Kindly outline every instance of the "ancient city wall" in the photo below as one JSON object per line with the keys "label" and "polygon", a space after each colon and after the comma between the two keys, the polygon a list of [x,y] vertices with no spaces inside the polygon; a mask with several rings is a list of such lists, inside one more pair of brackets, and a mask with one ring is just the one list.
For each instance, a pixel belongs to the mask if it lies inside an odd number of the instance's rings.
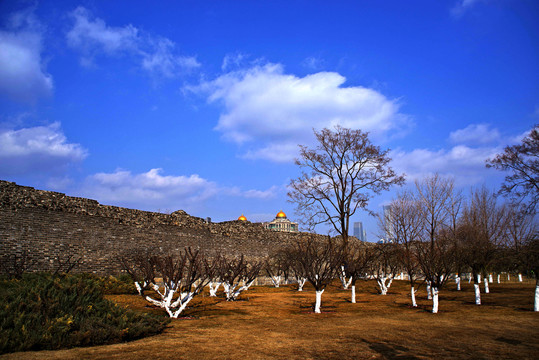
{"label": "ancient city wall", "polygon": [[167,250],[177,250],[190,246],[231,255],[244,254],[249,257],[264,257],[297,238],[308,235],[301,233],[280,233],[264,229],[261,224],[254,224],[249,222],[235,221],[208,224],[203,219],[190,216],[182,210],[169,214],[164,214],[104,205],[94,200],[67,196],[61,193],[39,190],[29,187],[20,186],[12,182],[0,181],[0,257],[27,254],[38,261],[33,267],[40,270],[50,270],[56,267],[56,258],[65,259],[70,255],[83,256],[83,262],[78,266],[78,271],[91,272],[102,274],[113,274],[119,272],[119,265],[115,259],[117,255],[126,250],[151,247]]}

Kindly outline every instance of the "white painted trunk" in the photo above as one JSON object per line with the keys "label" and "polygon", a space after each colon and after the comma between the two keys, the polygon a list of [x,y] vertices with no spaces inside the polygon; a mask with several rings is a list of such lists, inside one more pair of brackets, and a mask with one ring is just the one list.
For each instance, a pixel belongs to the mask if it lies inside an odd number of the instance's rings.
{"label": "white painted trunk", "polygon": [[346,276],[345,267],[343,266],[341,266],[341,273],[339,277],[343,286],[343,289],[347,290],[350,285],[352,281],[352,277],[351,276],[348,280]]}
{"label": "white painted trunk", "polygon": [[351,290],[351,301],[352,303],[356,303],[356,286],[354,285],[352,285]]}
{"label": "white painted trunk", "polygon": [[536,283],[535,294],[534,307],[534,311],[537,312],[539,311],[539,283]]}
{"label": "white painted trunk", "polygon": [[282,278],[281,276],[272,276],[271,279],[273,283],[276,288],[279,288]]}
{"label": "white painted trunk", "polygon": [[477,276],[477,282],[480,283],[481,283],[481,276],[479,273]]}
{"label": "white painted trunk", "polygon": [[510,281],[510,275],[511,274],[507,273],[507,281]]}
{"label": "white painted trunk", "polygon": [[217,296],[217,291],[221,284],[221,282],[210,282],[209,285],[209,289],[210,297],[213,297]]}
{"label": "white painted trunk", "polygon": [[415,294],[416,292],[413,286],[411,288],[411,293],[412,305],[413,307],[417,307],[417,304]]}
{"label": "white painted trunk", "polygon": [[475,301],[476,305],[481,305],[480,288],[479,284],[477,283],[474,284],[475,296]]}
{"label": "white painted trunk", "polygon": [[429,300],[432,299],[432,295],[430,282],[427,282],[426,286],[427,296],[427,297]]}
{"label": "white painted trunk", "polygon": [[307,279],[305,278],[301,278],[297,280],[298,282],[298,291],[303,291],[303,288],[305,284]]}
{"label": "white painted trunk", "polygon": [[485,276],[484,281],[485,293],[488,294],[489,292],[489,282]]}
{"label": "white painted trunk", "polygon": [[468,276],[468,283],[471,283],[472,277],[469,273]]}
{"label": "white painted trunk", "polygon": [[489,274],[489,281],[488,279],[489,283],[493,283],[493,278],[492,274]]}
{"label": "white painted trunk", "polygon": [[518,276],[519,282],[520,282],[524,281],[522,279],[522,274],[519,273]]}
{"label": "white painted trunk", "polygon": [[500,284],[500,274],[497,274],[497,283]]}
{"label": "white painted trunk", "polygon": [[382,295],[386,295],[390,287],[393,280],[393,278],[383,277],[379,277],[377,280],[377,282],[379,286],[381,294]]}
{"label": "white painted trunk", "polygon": [[461,277],[459,276],[458,275],[455,279],[457,287],[457,291],[460,291],[461,289]]}
{"label": "white painted trunk", "polygon": [[438,288],[436,287],[432,287],[432,298],[433,304],[432,313],[437,313],[438,311]]}
{"label": "white painted trunk", "polygon": [[324,290],[318,290],[320,291],[316,291],[316,299],[314,312],[317,313],[321,313],[321,297]]}
{"label": "white painted trunk", "polygon": [[142,288],[139,283],[138,281],[133,282],[135,283],[135,286],[139,295],[142,295]]}
{"label": "white painted trunk", "polygon": [[297,279],[296,279],[298,283],[298,291],[303,291],[303,286],[305,286],[305,282],[307,282],[307,279],[305,278],[299,278]]}
{"label": "white painted trunk", "polygon": [[385,281],[379,280],[378,279],[378,284],[380,289],[381,295],[386,295],[387,293],[387,288],[385,284]]}

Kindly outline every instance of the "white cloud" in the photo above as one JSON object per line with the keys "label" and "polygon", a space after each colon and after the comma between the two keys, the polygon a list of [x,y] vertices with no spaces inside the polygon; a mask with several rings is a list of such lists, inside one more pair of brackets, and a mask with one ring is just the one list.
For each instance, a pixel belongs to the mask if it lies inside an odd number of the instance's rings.
{"label": "white cloud", "polygon": [[221,196],[267,199],[273,197],[276,191],[276,186],[264,191],[256,190],[241,191],[238,187],[223,187],[212,181],[203,178],[196,174],[185,176],[162,175],[162,169],[156,168],[144,173],[135,174],[126,170],[117,170],[112,173],[98,173],[88,177],[81,191],[87,197],[94,198],[103,203],[133,207],[143,209],[163,209],[184,210],[188,212],[195,212],[203,208],[205,202]]}
{"label": "white cloud", "polygon": [[249,56],[242,53],[235,53],[233,54],[227,54],[223,59],[223,61],[221,66],[221,70],[223,71],[227,71],[231,69],[232,68],[237,68],[241,66],[248,57]]}
{"label": "white cloud", "polygon": [[243,193],[244,198],[257,199],[270,199],[276,197],[276,195],[279,191],[279,187],[275,186],[272,186],[272,187],[268,189],[263,191],[261,190],[248,190]]}
{"label": "white cloud", "polygon": [[273,161],[289,161],[297,155],[297,144],[312,144],[313,138],[312,129],[320,129],[337,125],[372,132],[375,136],[398,130],[400,126],[408,121],[407,117],[399,113],[399,104],[374,90],[359,86],[343,87],[346,79],[338,73],[330,72],[321,72],[301,77],[284,73],[282,65],[269,63],[225,74],[212,81],[205,82],[188,90],[207,94],[209,102],[218,102],[223,105],[224,109],[215,128],[222,133],[225,139],[246,147],[242,156],[249,158],[261,158]]}
{"label": "white cloud", "polygon": [[88,52],[95,50],[100,50],[110,55],[117,54],[130,50],[136,50],[137,44],[140,40],[138,34],[138,29],[130,25],[123,27],[109,27],[101,18],[91,19],[92,16],[88,10],[82,7],[78,7],[70,14],[75,22],[73,27],[67,34],[67,41],[70,46],[81,49]]}
{"label": "white cloud", "polygon": [[69,164],[81,161],[87,156],[87,151],[78,144],[68,143],[66,138],[62,131],[59,123],[54,123],[47,126],[40,126],[16,130],[8,129],[0,129],[0,173],[6,175],[34,174],[45,173],[49,174],[62,172]]}
{"label": "white cloud", "polygon": [[324,60],[317,57],[307,57],[302,63],[302,65],[307,68],[313,70],[319,70],[323,68],[325,64]]}
{"label": "white cloud", "polygon": [[407,180],[413,181],[435,173],[454,177],[458,185],[472,185],[484,182],[487,177],[487,170],[485,166],[485,161],[500,151],[500,148],[494,147],[481,147],[475,148],[464,145],[458,145],[448,149],[444,149],[436,151],[427,149],[416,149],[410,152],[406,152],[401,150],[396,150],[391,153],[392,163],[396,171],[406,173]]}
{"label": "white cloud", "polygon": [[496,129],[491,129],[489,124],[471,124],[465,128],[461,129],[451,132],[449,138],[451,142],[459,144],[487,144],[501,140],[500,139],[500,132]]}
{"label": "white cloud", "polygon": [[53,86],[52,76],[46,72],[42,57],[42,36],[40,27],[34,17],[31,9],[26,11],[13,14],[10,18],[9,25],[9,29],[0,31],[0,93],[7,95],[11,99],[18,101],[32,103],[38,99],[52,94]]}
{"label": "white cloud", "polygon": [[122,27],[116,27],[108,26],[101,18],[94,18],[88,10],[79,6],[70,14],[75,23],[66,36],[68,44],[73,48],[79,50],[83,55],[81,62],[85,64],[92,64],[95,56],[102,54],[110,56],[133,56],[140,66],[154,76],[171,77],[177,76],[196,68],[200,66],[195,57],[178,55],[174,53],[175,43],[168,39],[149,35],[130,24]]}

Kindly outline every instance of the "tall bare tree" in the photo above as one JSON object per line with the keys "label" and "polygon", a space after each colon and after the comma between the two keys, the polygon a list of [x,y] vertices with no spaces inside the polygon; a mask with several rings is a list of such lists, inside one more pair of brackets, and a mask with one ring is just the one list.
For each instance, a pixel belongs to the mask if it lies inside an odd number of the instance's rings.
{"label": "tall bare tree", "polygon": [[538,229],[535,216],[525,212],[515,206],[509,210],[508,229],[507,235],[509,240],[509,247],[513,256],[511,257],[519,272],[527,272],[529,277],[531,275],[535,277],[536,283],[534,305],[534,311],[539,311],[539,242]]}
{"label": "tall bare tree", "polygon": [[374,252],[374,257],[371,263],[370,271],[376,280],[380,290],[381,295],[386,295],[396,275],[401,270],[401,266],[399,262],[398,255],[399,249],[397,244],[393,243],[381,243],[375,245]]}
{"label": "tall bare tree", "polygon": [[395,241],[399,246],[398,259],[401,267],[407,273],[410,284],[411,298],[413,307],[417,306],[415,295],[416,291],[416,282],[421,272],[417,255],[417,243],[421,240],[421,236],[424,230],[424,221],[421,209],[420,204],[411,192],[402,192],[393,200],[389,206],[391,215],[380,219],[380,223],[385,233],[392,231]]}
{"label": "tall bare tree", "polygon": [[485,292],[488,293],[488,277],[489,271],[496,258],[501,255],[502,246],[506,238],[508,214],[507,207],[503,204],[499,204],[494,193],[489,191],[483,187],[483,188],[473,191],[468,204],[464,208],[460,223],[459,237],[462,239],[461,243],[464,249],[464,256],[473,273],[474,281],[474,286],[477,306],[481,304],[479,282],[479,274],[483,275],[485,286]]}
{"label": "tall bare tree", "polygon": [[436,174],[416,183],[417,199],[424,225],[421,240],[417,245],[417,255],[423,273],[432,294],[433,307],[431,312],[438,313],[438,294],[452,272],[454,267],[455,243],[452,238],[450,228],[452,213],[456,208],[452,206],[455,197],[454,182],[449,178],[443,178]]}
{"label": "tall bare tree", "polygon": [[535,213],[537,205],[539,201],[539,125],[535,125],[528,135],[524,138],[520,144],[506,147],[503,153],[497,155],[493,158],[487,160],[486,166],[495,168],[504,171],[508,171],[511,173],[505,177],[505,181],[500,190],[500,192],[518,203],[526,203],[526,211]]}
{"label": "tall bare tree", "polygon": [[361,131],[344,128],[338,126],[333,130],[325,128],[319,132],[313,131],[319,143],[316,148],[312,149],[300,145],[300,158],[295,161],[303,171],[300,177],[291,181],[289,195],[290,201],[297,204],[297,212],[303,223],[313,230],[316,225],[328,222],[342,238],[346,242],[348,238],[349,226],[349,219],[359,209],[365,209],[370,199],[373,195],[389,189],[391,185],[404,183],[404,176],[396,174],[389,165],[390,159],[388,155],[389,150],[382,150],[370,142],[368,134]]}
{"label": "tall bare tree", "polygon": [[356,283],[358,279],[365,278],[366,273],[369,271],[372,261],[374,260],[375,252],[374,246],[370,244],[354,242],[348,242],[345,249],[344,258],[342,268],[345,277],[349,279],[351,287],[351,302],[356,304]]}
{"label": "tall bare tree", "polygon": [[304,276],[313,286],[316,292],[316,296],[314,312],[321,313],[321,296],[325,289],[337,275],[339,269],[343,262],[344,252],[344,247],[328,237],[326,242],[322,242],[312,237],[305,239],[300,239],[294,244],[292,252],[296,257],[296,262]]}

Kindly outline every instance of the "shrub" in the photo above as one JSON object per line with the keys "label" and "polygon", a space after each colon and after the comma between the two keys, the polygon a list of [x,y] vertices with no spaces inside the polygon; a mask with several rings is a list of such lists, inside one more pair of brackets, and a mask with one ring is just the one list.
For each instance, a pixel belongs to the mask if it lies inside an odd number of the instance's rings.
{"label": "shrub", "polygon": [[59,278],[42,272],[32,274],[24,274],[20,280],[16,279],[0,281],[0,353],[28,350],[55,349],[69,347],[99,345],[131,340],[159,333],[164,329],[169,320],[163,317],[127,310],[110,301],[103,298],[103,286],[95,276],[81,275],[67,275]]}

